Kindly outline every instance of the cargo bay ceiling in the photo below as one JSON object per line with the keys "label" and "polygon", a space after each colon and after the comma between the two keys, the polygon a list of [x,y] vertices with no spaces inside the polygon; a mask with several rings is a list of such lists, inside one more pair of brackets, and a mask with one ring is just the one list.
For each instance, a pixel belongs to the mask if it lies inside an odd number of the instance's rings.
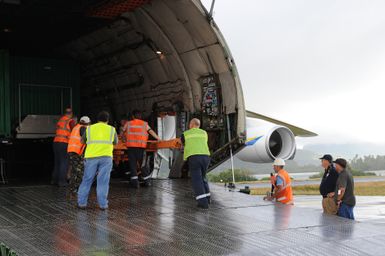
{"label": "cargo bay ceiling", "polygon": [[202,109],[202,78],[213,74],[220,84],[221,98],[221,111],[226,114],[234,114],[236,118],[236,130],[238,135],[245,131],[244,103],[242,91],[233,60],[220,33],[215,24],[207,15],[206,11],[198,0],[151,0],[86,1],[78,0],[69,1],[49,0],[2,0],[0,4],[1,37],[0,48],[8,49],[16,54],[33,54],[63,56],[69,56],[81,65],[81,90],[82,112],[93,115],[101,109],[107,109],[117,116],[122,115],[135,108],[150,113],[154,108],[168,110],[180,108],[191,113],[199,113]]}

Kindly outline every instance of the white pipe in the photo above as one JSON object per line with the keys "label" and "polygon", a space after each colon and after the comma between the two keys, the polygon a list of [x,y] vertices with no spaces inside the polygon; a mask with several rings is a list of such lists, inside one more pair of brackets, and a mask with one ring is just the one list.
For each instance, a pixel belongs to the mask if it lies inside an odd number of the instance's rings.
{"label": "white pipe", "polygon": [[231,164],[232,176],[234,187],[235,185],[235,175],[234,166],[233,155],[231,141],[231,135],[230,126],[229,115],[226,115],[227,126],[228,132],[228,136],[230,151],[230,158]]}

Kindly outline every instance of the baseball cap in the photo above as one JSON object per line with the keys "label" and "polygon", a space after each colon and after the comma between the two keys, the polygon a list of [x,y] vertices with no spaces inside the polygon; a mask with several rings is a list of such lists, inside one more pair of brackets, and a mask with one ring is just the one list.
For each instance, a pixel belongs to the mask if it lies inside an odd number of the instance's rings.
{"label": "baseball cap", "polygon": [[335,160],[334,163],[339,165],[344,168],[346,168],[347,164],[347,161],[346,160],[342,158],[339,158]]}
{"label": "baseball cap", "polygon": [[318,159],[322,160],[326,160],[330,162],[330,163],[333,162],[333,158],[330,154],[326,154],[322,157]]}
{"label": "baseball cap", "polygon": [[80,118],[80,122],[84,123],[88,123],[87,124],[91,122],[90,118],[87,116],[83,116]]}

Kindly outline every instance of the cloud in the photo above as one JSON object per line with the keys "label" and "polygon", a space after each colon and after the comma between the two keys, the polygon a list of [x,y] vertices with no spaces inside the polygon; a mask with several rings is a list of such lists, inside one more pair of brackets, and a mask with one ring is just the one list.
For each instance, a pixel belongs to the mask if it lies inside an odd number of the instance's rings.
{"label": "cloud", "polygon": [[[385,93],[385,16],[382,12],[385,8],[385,1],[342,0],[338,1],[327,0],[321,1],[296,0],[292,1],[278,0],[274,1],[248,0],[237,1],[229,0],[216,1],[214,17],[225,37],[234,56],[241,77],[247,108],[318,132],[320,136],[314,139],[307,139],[308,143],[320,142],[327,143],[367,142],[385,143],[385,137],[382,132],[385,125],[384,111],[385,102],[382,98]],[[204,1],[206,5],[212,1]]]}

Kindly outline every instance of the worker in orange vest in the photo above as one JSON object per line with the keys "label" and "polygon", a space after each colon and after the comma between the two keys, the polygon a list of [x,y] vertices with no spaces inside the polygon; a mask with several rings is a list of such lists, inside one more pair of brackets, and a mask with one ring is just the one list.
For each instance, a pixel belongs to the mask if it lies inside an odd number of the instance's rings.
{"label": "worker in orange vest", "polygon": [[68,143],[71,131],[76,124],[75,120],[73,118],[73,113],[71,108],[67,108],[64,114],[58,121],[56,125],[56,134],[54,138],[53,146],[54,156],[54,170],[52,176],[51,184],[56,185],[63,186],[67,186],[68,157],[67,151]]}
{"label": "worker in orange vest", "polygon": [[284,171],[285,161],[280,158],[276,158],[273,164],[274,171],[276,172],[276,184],[275,188],[274,193],[271,198],[271,200],[275,198],[277,202],[279,202],[283,204],[293,204],[293,197],[291,183],[291,179],[287,171],[285,169]]}
{"label": "worker in orange vest", "polygon": [[124,115],[120,121],[119,134],[119,135],[123,135],[123,132],[124,128],[126,125],[128,121],[128,118],[125,116]]}
{"label": "worker in orange vest", "polygon": [[68,152],[69,160],[72,172],[71,171],[71,176],[69,184],[69,190],[71,194],[76,194],[82,179],[84,171],[84,159],[83,155],[84,151],[86,145],[82,141],[82,137],[85,132],[87,127],[90,125],[91,121],[88,116],[82,116],[79,123],[73,128],[69,139],[67,151]]}
{"label": "worker in orange vest", "polygon": [[[137,170],[138,165],[141,166],[143,160],[149,134],[153,136],[156,140],[160,140],[159,136],[152,130],[148,123],[142,120],[142,113],[138,110],[134,110],[132,113],[132,120],[126,123],[123,129],[123,134],[125,135],[127,151],[129,163],[130,179],[130,187],[139,188],[139,184]],[[148,172],[142,174],[145,186],[149,186],[150,182],[151,174]]]}

